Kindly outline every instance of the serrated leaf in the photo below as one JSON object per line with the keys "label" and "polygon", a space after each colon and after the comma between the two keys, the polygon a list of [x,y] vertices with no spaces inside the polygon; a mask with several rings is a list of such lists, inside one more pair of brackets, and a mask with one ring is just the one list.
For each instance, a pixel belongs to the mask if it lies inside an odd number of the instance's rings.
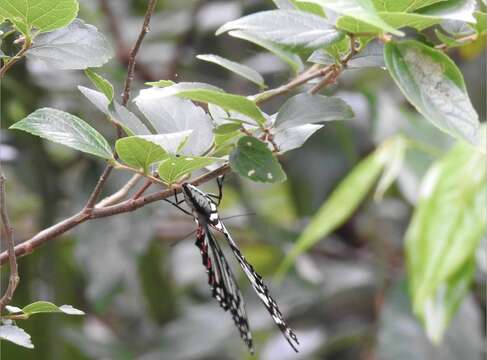
{"label": "serrated leaf", "polygon": [[167,152],[159,145],[156,144],[141,137],[133,136],[118,139],[115,146],[117,153],[121,159],[123,161],[128,165],[136,169],[141,169],[146,173],[148,172],[150,165],[163,160],[169,156]]}
{"label": "serrated leaf", "polygon": [[291,150],[301,147],[307,140],[311,136],[325,125],[305,124],[303,125],[297,126],[289,128],[282,128],[284,129],[276,128],[272,129],[271,132],[274,138],[274,142],[275,142],[279,150],[279,154],[282,154]]}
{"label": "serrated leaf", "polygon": [[476,20],[475,29],[478,34],[481,35],[487,32],[487,13],[476,11],[474,14]]}
{"label": "serrated leaf", "polygon": [[235,30],[228,33],[230,36],[245,40],[253,43],[267,50],[275,55],[288,64],[292,69],[295,74],[299,73],[303,68],[303,64],[300,57],[292,52],[287,50],[268,40],[259,37],[258,34],[254,34],[239,30]]}
{"label": "serrated leaf", "polygon": [[113,121],[121,125],[128,136],[137,135],[144,135],[149,134],[149,131],[139,118],[125,107],[120,105],[114,99],[111,106],[106,96],[102,93],[82,86],[78,86],[79,91],[99,110],[106,115]]}
{"label": "serrated leaf", "polygon": [[50,31],[64,27],[71,23],[78,13],[78,0],[12,0],[10,1],[0,1],[0,16],[11,21],[18,29],[26,35],[29,35],[31,29],[34,28],[42,32]]}
{"label": "serrated leaf", "polygon": [[183,152],[188,155],[202,155],[210,148],[213,142],[213,126],[209,117],[202,108],[195,105],[191,101],[174,96],[166,96],[166,88],[152,88],[142,90],[135,101],[139,109],[153,126],[158,134],[165,134],[189,130],[193,131]]}
{"label": "serrated leaf", "polygon": [[241,124],[239,123],[226,123],[217,127],[214,131],[215,134],[221,135],[226,134],[237,131],[241,128]]}
{"label": "serrated leaf", "polygon": [[278,272],[280,277],[288,270],[298,255],[309,249],[315,244],[343,224],[356,209],[369,192],[379,176],[387,160],[388,149],[387,146],[382,146],[355,166],[345,178],[339,184],[313,217],[308,225],[296,241],[294,246],[282,263]]}
{"label": "serrated leaf", "polygon": [[447,0],[372,0],[374,6],[377,11],[394,12],[409,12],[440,2]]}
{"label": "serrated leaf", "polygon": [[316,3],[339,14],[347,16],[373,26],[387,32],[389,32],[395,35],[402,36],[403,34],[401,31],[397,30],[384,21],[377,13],[371,0],[311,0],[310,2]]}
{"label": "serrated leaf", "polygon": [[77,150],[97,156],[108,160],[113,158],[112,151],[109,144],[101,134],[81,119],[69,113],[50,108],[41,108],[32,113],[25,118],[14,124],[10,128],[24,131],[51,141],[73,148]]}
{"label": "serrated leaf", "polygon": [[366,45],[365,48],[355,55],[348,61],[347,66],[350,68],[379,67],[385,69],[384,56],[384,44],[376,40],[373,40]]}
{"label": "serrated leaf", "polygon": [[169,86],[177,84],[174,81],[170,80],[158,80],[160,81],[151,82],[147,82],[144,84],[155,87],[159,87],[163,88]]}
{"label": "serrated leaf", "polygon": [[386,65],[391,75],[408,100],[415,106],[418,111],[439,128],[453,136],[467,141],[478,146],[480,141],[480,126],[477,114],[470,101],[464,82],[462,74],[453,61],[445,54],[413,40],[399,43],[387,43],[384,52]]}
{"label": "serrated leaf", "polygon": [[[382,12],[377,13],[386,23],[395,28],[412,27],[420,31],[443,21],[442,17],[437,17],[414,13],[404,13]],[[337,26],[341,29],[354,33],[359,33],[363,32],[370,33],[381,33],[382,29],[358,20],[348,16],[345,16],[338,19]]]}
{"label": "serrated leaf", "polygon": [[90,80],[94,86],[106,96],[109,102],[113,101],[114,93],[114,89],[112,84],[107,80],[100,75],[95,72],[92,69],[88,68],[84,71],[86,73],[85,74]]}
{"label": "serrated leaf", "polygon": [[173,133],[162,134],[150,135],[137,136],[137,137],[151,142],[161,147],[168,153],[174,155],[179,154],[186,144],[193,131],[191,130],[182,131]]}
{"label": "serrated leaf", "polygon": [[0,325],[0,339],[6,340],[11,342],[17,345],[31,349],[35,348],[31,341],[31,336],[27,333],[21,328],[10,324],[5,325]]}
{"label": "serrated leaf", "polygon": [[324,18],[316,15],[300,11],[290,10],[272,10],[255,13],[226,23],[217,30],[216,35],[232,30],[242,30],[248,33],[254,34],[261,38],[289,48],[298,49],[303,48],[310,49],[314,49],[328,46],[342,39],[345,35],[337,29]]}
{"label": "serrated leaf", "polygon": [[259,73],[253,69],[249,67],[213,54],[203,54],[195,56],[199,59],[219,65],[232,72],[236,74],[245,78],[261,87],[266,87],[263,77]]}
{"label": "serrated leaf", "polygon": [[487,194],[487,172],[485,155],[477,151],[464,143],[459,143],[431,167],[422,182],[419,201],[406,234],[406,248],[407,266],[414,311],[424,322],[430,339],[436,342],[440,340],[447,325],[467,290],[474,271],[475,252],[487,229],[487,207],[485,201]]}
{"label": "serrated leaf", "polygon": [[437,17],[444,19],[464,21],[466,22],[475,23],[475,18],[473,15],[476,9],[476,0],[449,0],[437,3],[432,5],[421,9],[416,12],[425,15]]}
{"label": "serrated leaf", "polygon": [[381,201],[385,193],[397,178],[403,165],[403,163],[408,145],[409,145],[407,140],[401,136],[397,136],[390,140],[389,141],[389,154],[386,162],[384,171],[381,177],[378,182],[374,196],[375,201]]}
{"label": "serrated leaf", "polygon": [[22,312],[22,309],[18,307],[9,305],[6,305],[5,308],[9,313],[18,313]]}
{"label": "serrated leaf", "polygon": [[64,313],[70,315],[84,315],[86,314],[82,311],[73,307],[72,305],[68,305],[67,304],[59,306],[59,310]]}
{"label": "serrated leaf", "polygon": [[194,171],[210,165],[216,162],[222,160],[217,158],[204,157],[182,156],[171,156],[160,164],[158,168],[158,172],[159,176],[164,182],[168,184],[172,184]]}
{"label": "serrated leaf", "polygon": [[99,67],[106,63],[109,59],[113,57],[113,50],[111,45],[103,35],[99,32],[95,26],[86,23],[80,19],[76,19],[67,27],[47,33],[41,34],[36,37],[33,45],[26,54],[27,58],[41,61],[50,66],[60,69],[85,69],[91,67]]}
{"label": "serrated leaf", "polygon": [[63,305],[60,307],[50,302],[44,301],[37,301],[22,308],[22,312],[30,316],[35,314],[44,313],[65,313],[71,315],[82,315],[86,314],[83,311],[76,309],[70,305]]}
{"label": "serrated leaf", "polygon": [[230,164],[233,170],[242,176],[257,182],[266,182],[271,183],[278,182],[282,182],[286,180],[286,175],[277,159],[265,143],[253,137],[248,136],[244,136],[237,142],[237,147],[230,157]]}
{"label": "serrated leaf", "polygon": [[470,39],[462,41],[458,41],[457,39],[447,36],[437,29],[435,29],[435,33],[439,40],[449,48],[459,47],[469,43],[473,41],[475,39]]}
{"label": "serrated leaf", "polygon": [[333,97],[329,97],[322,95],[314,95],[303,93],[294,96],[285,102],[278,112],[275,124],[280,129],[288,128],[303,124],[323,122],[337,120],[346,120],[354,118],[354,113],[348,104],[340,98]]}
{"label": "serrated leaf", "polygon": [[179,83],[177,84],[160,89],[155,88],[151,89],[142,90],[140,94],[135,100],[138,105],[143,99],[148,101],[165,97],[176,96],[196,101],[214,104],[228,111],[233,110],[249,117],[255,120],[258,124],[263,125],[267,120],[254,102],[241,95],[229,94],[218,88],[204,83]]}
{"label": "serrated leaf", "polygon": [[323,49],[317,49],[311,54],[307,60],[309,62],[315,63],[317,64],[328,65],[335,64],[337,63],[337,59],[336,59]]}

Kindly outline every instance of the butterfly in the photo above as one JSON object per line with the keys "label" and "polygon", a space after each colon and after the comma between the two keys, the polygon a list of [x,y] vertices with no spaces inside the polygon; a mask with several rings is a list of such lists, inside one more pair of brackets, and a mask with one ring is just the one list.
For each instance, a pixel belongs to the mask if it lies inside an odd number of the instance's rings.
{"label": "butterfly", "polygon": [[[252,337],[250,330],[243,298],[231,269],[212,230],[222,233],[226,239],[229,246],[253,288],[271,316],[294,351],[298,352],[297,348],[299,341],[293,330],[288,327],[276,302],[272,297],[262,278],[247,261],[240,249],[221,220],[217,209],[222,197],[222,191],[223,177],[217,179],[219,195],[205,193],[195,186],[188,183],[181,183],[184,200],[178,200],[175,192],[176,202],[166,200],[184,212],[192,216],[197,224],[196,239],[195,243],[199,249],[202,257],[202,261],[208,275],[208,280],[213,296],[224,310],[229,311],[242,339],[252,354],[254,351]],[[189,212],[180,206],[184,201],[192,211]]]}

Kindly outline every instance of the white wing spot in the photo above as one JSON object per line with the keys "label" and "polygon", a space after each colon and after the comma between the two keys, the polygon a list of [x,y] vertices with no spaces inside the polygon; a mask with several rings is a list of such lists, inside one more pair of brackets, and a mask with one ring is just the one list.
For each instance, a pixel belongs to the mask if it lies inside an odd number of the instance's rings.
{"label": "white wing spot", "polygon": [[252,144],[249,140],[246,144],[248,146],[252,146]]}
{"label": "white wing spot", "polygon": [[267,177],[270,181],[271,180],[273,179],[273,175],[269,172],[267,173]]}
{"label": "white wing spot", "polygon": [[176,163],[174,162],[171,163],[172,166],[176,166]]}
{"label": "white wing spot", "polygon": [[248,171],[247,175],[250,177],[251,176],[255,174],[255,170],[251,169],[253,170]]}
{"label": "white wing spot", "polygon": [[195,160],[192,158],[189,157],[185,158],[185,160],[190,161]]}

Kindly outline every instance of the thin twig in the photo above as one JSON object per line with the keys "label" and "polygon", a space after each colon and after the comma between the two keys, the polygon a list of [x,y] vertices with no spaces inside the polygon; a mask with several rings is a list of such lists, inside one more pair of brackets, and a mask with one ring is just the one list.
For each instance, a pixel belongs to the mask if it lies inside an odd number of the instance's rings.
{"label": "thin twig", "polygon": [[13,229],[10,223],[7,210],[5,184],[6,178],[0,171],[0,216],[2,220],[3,228],[5,236],[5,240],[7,247],[6,253],[10,266],[10,271],[9,282],[6,290],[0,301],[0,313],[2,312],[6,305],[8,305],[12,299],[16,288],[20,280],[18,273],[18,268],[14,244],[13,233]]}
{"label": "thin twig", "polygon": [[[118,214],[130,212],[134,211],[148,204],[168,198],[181,191],[180,186],[176,186],[135,199],[129,199],[115,205],[98,208],[96,207],[89,213],[84,212],[83,210],[72,216],[40,232],[30,239],[21,243],[15,247],[15,253],[18,258],[31,253],[37,248],[60,235],[63,234],[87,220],[112,216]],[[219,168],[205,174],[193,180],[191,183],[196,186],[216,178],[230,171],[230,166],[227,164]],[[5,264],[9,259],[7,251],[0,254],[0,265]]]}
{"label": "thin twig", "polygon": [[137,199],[142,196],[147,189],[152,185],[152,181],[148,180],[147,180],[141,188],[136,192],[132,198],[133,200]]}
{"label": "thin twig", "polygon": [[[462,37],[456,38],[455,41],[461,43],[465,42],[466,43],[470,41],[474,41],[477,40],[478,36],[477,32],[473,34],[467,35]],[[450,46],[445,43],[441,43],[443,44],[436,45],[435,48],[439,50],[447,50]]]}
{"label": "thin twig", "polygon": [[[150,0],[147,9],[142,27],[136,42],[130,52],[127,73],[122,101],[123,106],[126,106],[128,102],[130,94],[130,89],[134,76],[135,64],[135,60],[144,38],[149,29],[148,28],[151,17],[154,11],[157,0]],[[97,184],[90,197],[84,209],[85,212],[91,212],[105,184],[113,169],[113,165],[107,165],[99,179]],[[117,135],[117,139],[121,138],[124,133],[120,124],[115,124]],[[106,9],[108,9],[108,4],[105,3]],[[117,160],[118,156],[115,152],[115,157]]]}
{"label": "thin twig", "polygon": [[115,204],[119,202],[125,198],[129,192],[139,181],[143,176],[139,174],[134,174],[122,188],[116,192],[97,203],[95,207],[99,208]]}
{"label": "thin twig", "polygon": [[23,57],[30,47],[31,47],[32,43],[30,39],[25,39],[25,40],[21,49],[18,53],[7,62],[0,68],[0,79],[3,78],[7,71],[19,60]]}
{"label": "thin twig", "polygon": [[104,170],[98,181],[85,206],[84,210],[87,211],[91,211],[93,208],[109,176],[113,169],[113,165],[108,165]]}
{"label": "thin twig", "polygon": [[125,107],[129,101],[130,95],[130,91],[131,85],[135,75],[135,59],[144,38],[149,31],[150,19],[155,9],[156,4],[158,0],[149,0],[149,2],[146,13],[144,19],[143,25],[135,44],[131,50],[129,55],[128,70],[128,74],[125,82],[123,94],[122,99],[122,103]]}
{"label": "thin twig", "polygon": [[[133,198],[121,202],[114,205],[99,207],[95,206],[93,210],[89,213],[82,211],[50,227],[43,230],[30,239],[23,242],[15,247],[15,255],[22,256],[32,253],[38,247],[75,227],[84,222],[91,219],[101,218],[134,211],[148,204],[165,199],[181,191],[179,185],[144,196],[142,195],[152,182],[159,182],[159,179],[149,179]],[[329,67],[322,68],[318,65],[314,65],[288,83],[277,88],[254,96],[257,103],[261,103],[281,94],[288,92],[312,79],[326,75],[330,71]],[[196,186],[209,181],[229,172],[230,168],[229,163],[222,166],[195,179],[191,183]],[[0,254],[0,265],[5,264],[8,259],[7,251]]]}

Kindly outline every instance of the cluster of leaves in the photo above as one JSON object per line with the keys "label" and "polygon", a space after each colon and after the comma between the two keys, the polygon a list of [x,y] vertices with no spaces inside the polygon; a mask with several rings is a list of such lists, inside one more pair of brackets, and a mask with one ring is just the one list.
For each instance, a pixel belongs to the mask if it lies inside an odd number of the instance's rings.
{"label": "cluster of leaves", "polygon": [[[385,67],[410,103],[435,126],[458,140],[458,144],[433,165],[423,182],[421,196],[408,231],[406,251],[410,289],[415,313],[423,320],[431,338],[438,341],[468,288],[474,269],[474,252],[485,230],[485,200],[487,173],[475,170],[485,159],[485,140],[486,128],[482,126],[468,96],[461,72],[450,58],[418,32],[414,39],[403,40],[406,27],[420,31],[439,24],[436,35],[446,48],[461,46],[485,36],[487,14],[478,10],[475,0],[343,0],[276,0],[277,9],[253,14],[226,23],[217,31],[261,46],[285,61],[296,74],[302,71],[306,63],[313,64],[301,75],[310,75],[314,69],[326,69],[337,75],[348,68]],[[286,90],[280,88],[263,91],[251,96],[232,94],[209,84],[165,81],[147,83],[150,87],[141,91],[134,101],[144,120],[114,100],[114,86],[90,68],[103,65],[113,54],[109,45],[95,27],[76,18],[78,3],[74,0],[30,0],[0,4],[0,20],[8,20],[4,37],[13,33],[22,33],[25,55],[61,69],[83,69],[97,90],[79,86],[81,93],[114,124],[121,127],[126,135],[115,142],[116,157],[110,143],[97,131],[80,118],[66,112],[49,108],[39,109],[10,127],[21,130],[101,158],[117,168],[141,174],[168,186],[186,180],[197,170],[214,168],[227,163],[241,176],[257,182],[282,182],[286,176],[278,160],[279,155],[299,147],[327,121],[352,119],[352,109],[340,98],[301,93],[288,99],[276,114],[266,114],[257,104]],[[407,150],[417,145],[403,134],[387,140],[359,164],[341,183],[305,229],[282,266],[283,273],[299,254],[308,249],[347,220],[379,178],[376,194],[380,199],[397,177]],[[205,54],[197,58],[222,66],[265,89],[264,78],[253,69],[213,54]],[[4,66],[19,56],[2,54]],[[476,175],[470,180],[461,175],[467,170]],[[196,105],[192,101],[206,104],[208,111]],[[445,217],[452,226],[443,226]]]}
{"label": "cluster of leaves", "polygon": [[70,305],[63,305],[59,307],[52,303],[45,301],[38,301],[21,308],[7,305],[6,308],[9,314],[7,315],[3,315],[1,319],[0,330],[0,339],[9,341],[18,345],[28,348],[34,348],[29,334],[25,332],[22,328],[16,325],[16,321],[29,319],[32,315],[46,313],[63,313],[67,315],[85,315],[83,311],[77,309]]}

